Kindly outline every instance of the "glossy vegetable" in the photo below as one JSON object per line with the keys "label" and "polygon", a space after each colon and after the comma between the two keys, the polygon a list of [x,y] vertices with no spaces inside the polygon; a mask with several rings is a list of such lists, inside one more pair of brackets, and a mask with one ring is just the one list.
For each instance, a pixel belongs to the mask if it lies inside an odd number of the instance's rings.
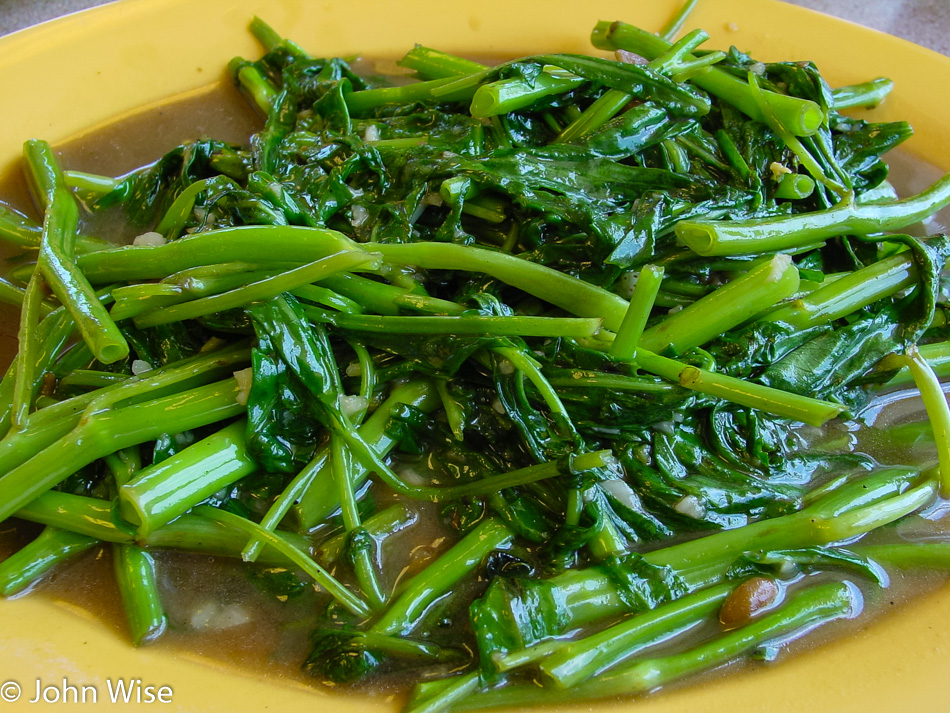
{"label": "glossy vegetable", "polygon": [[[855,539],[919,512],[950,487],[950,410],[924,355],[942,355],[942,273],[950,248],[945,236],[890,235],[947,204],[947,178],[911,199],[881,201],[888,169],[880,157],[911,134],[905,123],[875,124],[845,117],[839,108],[880,101],[886,82],[832,91],[810,63],[761,64],[737,51],[705,52],[701,30],[673,42],[621,23],[598,24],[594,46],[639,53],[649,62],[550,53],[488,67],[429,48],[415,48],[401,62],[422,80],[402,86],[359,76],[342,58],[316,58],[257,19],[250,26],[267,52],[260,61],[234,60],[228,69],[265,120],[246,147],[202,139],[120,179],[61,171],[48,145],[30,141],[25,150],[45,216],[42,228],[12,209],[0,213],[0,232],[39,257],[4,294],[23,305],[19,356],[1,385],[0,515],[45,523],[44,535],[0,566],[3,591],[13,593],[97,541],[111,543],[134,642],[147,643],[166,626],[151,550],[174,548],[239,556],[282,597],[307,596],[321,612],[304,670],[332,685],[368,682],[391,668],[421,679],[408,708],[432,711],[645,691],[861,610],[860,591],[888,586],[875,559],[945,566],[941,549],[926,557],[888,544],[853,546]],[[805,438],[803,428],[854,418],[904,366],[919,386],[935,427],[936,463],[881,466],[857,446],[843,453],[823,431]],[[79,234],[78,209],[122,213],[146,235],[134,245],[108,248]],[[422,519],[440,532],[443,549],[403,581],[405,539]],[[746,595],[761,581],[773,582],[772,597]],[[275,577],[262,563],[296,567]],[[679,648],[659,656],[649,648],[661,642]],[[83,341],[67,347],[74,325]]]}

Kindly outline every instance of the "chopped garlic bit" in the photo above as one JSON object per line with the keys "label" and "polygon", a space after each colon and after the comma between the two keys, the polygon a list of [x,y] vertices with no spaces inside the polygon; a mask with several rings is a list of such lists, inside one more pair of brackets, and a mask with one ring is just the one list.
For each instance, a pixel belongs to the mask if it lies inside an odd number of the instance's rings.
{"label": "chopped garlic bit", "polygon": [[368,400],[364,397],[356,395],[342,395],[339,400],[339,406],[342,412],[348,417],[364,410],[368,407]]}
{"label": "chopped garlic bit", "polygon": [[781,179],[784,174],[792,173],[791,169],[778,162],[772,162],[769,167],[772,174],[772,178],[777,181]]}
{"label": "chopped garlic bit", "polygon": [[378,128],[375,124],[371,124],[366,127],[364,134],[364,141],[369,142],[374,142],[380,140],[380,133]]}
{"label": "chopped garlic bit", "polygon": [[359,362],[352,362],[347,365],[345,372],[346,376],[351,377],[358,377],[362,375],[362,370],[361,366]]}
{"label": "chopped garlic bit", "polygon": [[353,227],[359,227],[369,218],[369,214],[366,208],[359,204],[351,204],[351,218],[350,222]]}
{"label": "chopped garlic bit", "polygon": [[246,608],[238,604],[223,605],[212,601],[207,601],[200,604],[193,610],[188,622],[192,629],[209,629],[223,630],[251,622],[253,618]]}
{"label": "chopped garlic bit", "polygon": [[206,341],[199,350],[200,353],[207,353],[224,347],[228,343],[219,337],[213,336]]}
{"label": "chopped garlic bit", "polygon": [[405,466],[397,471],[397,475],[407,484],[418,487],[427,485],[429,482],[427,478],[412,467],[410,466]]}
{"label": "chopped garlic bit", "polygon": [[639,271],[627,271],[617,280],[615,288],[616,293],[625,299],[629,300],[632,296],[640,275]]}
{"label": "chopped garlic bit", "polygon": [[695,519],[701,519],[705,514],[705,510],[701,501],[694,495],[686,495],[674,505],[674,509],[678,512],[688,517]]}
{"label": "chopped garlic bit", "polygon": [[164,236],[157,232],[151,231],[139,235],[134,238],[132,242],[133,246],[158,246],[163,245],[167,242]]}
{"label": "chopped garlic bit", "polygon": [[623,505],[632,510],[639,510],[642,506],[639,496],[636,493],[627,483],[620,479],[610,479],[601,481],[599,484]]}
{"label": "chopped garlic bit", "polygon": [[138,375],[149,371],[153,368],[148,362],[138,359],[134,359],[131,365],[131,370],[133,375]]}
{"label": "chopped garlic bit", "polygon": [[509,375],[515,372],[515,368],[512,362],[507,359],[501,359],[497,361],[497,366],[500,372],[505,375]]}
{"label": "chopped garlic bit", "polygon": [[237,402],[242,405],[247,404],[253,378],[253,371],[251,367],[242,370],[233,372],[233,375],[238,385],[238,393],[236,397]]}
{"label": "chopped garlic bit", "polygon": [[628,64],[641,65],[649,64],[649,60],[642,56],[633,52],[620,49],[615,51],[615,56],[617,61]]}

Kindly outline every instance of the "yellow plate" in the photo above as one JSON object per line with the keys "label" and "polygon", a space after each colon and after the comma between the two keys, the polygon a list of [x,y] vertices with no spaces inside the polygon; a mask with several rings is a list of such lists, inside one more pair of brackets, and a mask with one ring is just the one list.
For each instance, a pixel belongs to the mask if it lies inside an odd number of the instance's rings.
{"label": "yellow plate", "polygon": [[[601,0],[597,2],[490,0],[468,3],[425,0],[349,0],[342,2],[295,0],[124,0],[0,39],[0,85],[3,99],[0,126],[0,174],[15,164],[23,140],[36,136],[57,143],[117,117],[220,80],[226,62],[237,53],[255,59],[261,52],[245,30],[255,12],[316,55],[363,53],[378,56],[397,56],[417,42],[461,53],[506,56],[551,50],[588,52],[587,34],[598,19],[621,19],[652,29],[660,28],[679,0]],[[146,685],[171,687],[173,702],[123,706],[118,709],[165,710],[201,712],[334,710],[338,713],[391,713],[393,702],[330,695],[274,678],[258,678],[194,656],[133,648],[117,632],[103,628],[91,617],[35,595],[0,603],[0,696],[13,694],[9,680],[22,686],[21,699],[13,705],[0,699],[0,711],[35,711],[54,704],[30,704],[38,684],[86,686],[85,698],[105,710],[117,710],[109,700],[108,681],[138,679]],[[950,590],[945,588],[818,650],[755,673],[724,678],[635,703],[603,704],[603,712],[636,707],[639,713],[694,711],[729,713],[747,707],[763,712],[858,712],[940,708],[950,697]],[[950,59],[888,36],[770,0],[705,0],[688,25],[703,28],[713,35],[709,47],[737,46],[763,60],[814,60],[835,86],[889,75],[898,87],[874,117],[911,120],[918,132],[908,145],[912,152],[950,171]],[[569,710],[590,710],[585,704]]]}

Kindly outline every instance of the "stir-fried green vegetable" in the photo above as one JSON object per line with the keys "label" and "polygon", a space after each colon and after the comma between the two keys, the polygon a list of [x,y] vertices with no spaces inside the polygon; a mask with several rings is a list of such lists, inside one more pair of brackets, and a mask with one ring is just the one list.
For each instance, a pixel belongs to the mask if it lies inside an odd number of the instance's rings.
{"label": "stir-fried green vegetable", "polygon": [[[0,287],[0,299],[22,306],[19,353],[0,384],[0,515],[45,524],[40,536],[0,564],[0,592],[10,596],[31,586],[53,567],[108,542],[135,644],[159,638],[168,624],[156,554],[168,549],[244,558],[249,574],[288,597],[311,597],[312,646],[302,670],[330,684],[369,683],[394,672],[418,681],[407,708],[420,713],[647,692],[684,676],[752,654],[771,659],[785,642],[828,621],[860,615],[864,594],[889,586],[885,566],[948,568],[947,543],[895,543],[888,524],[917,517],[950,489],[950,412],[939,382],[947,361],[943,271],[950,254],[947,236],[894,235],[950,203],[950,177],[900,200],[889,186],[883,155],[912,134],[907,123],[868,123],[840,111],[879,103],[891,88],[887,79],[832,90],[810,62],[761,63],[735,49],[707,52],[702,30],[672,41],[690,3],[661,36],[618,22],[597,24],[592,43],[617,57],[546,54],[490,66],[418,45],[399,62],[419,77],[405,85],[357,74],[342,58],[316,58],[256,18],[250,27],[267,52],[257,61],[233,59],[229,73],[263,116],[263,127],[242,147],[207,139],[176,148],[154,163],[117,179],[62,169],[47,143],[28,141],[23,155],[43,221],[0,206],[0,236],[30,254]],[[867,452],[861,441],[882,401],[878,393],[914,382],[924,398],[937,455],[894,455],[926,435],[927,425],[877,431],[897,449]],[[143,235],[118,248],[84,232],[84,215],[118,212]],[[440,543],[421,564],[407,556],[413,537]]]}

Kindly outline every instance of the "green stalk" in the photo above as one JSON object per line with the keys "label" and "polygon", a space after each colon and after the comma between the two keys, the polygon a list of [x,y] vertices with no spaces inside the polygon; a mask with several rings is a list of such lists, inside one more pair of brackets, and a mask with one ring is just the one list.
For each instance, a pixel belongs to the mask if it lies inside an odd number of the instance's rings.
{"label": "green stalk", "polygon": [[566,143],[585,136],[600,128],[622,110],[631,101],[631,95],[620,90],[610,89],[605,92],[596,100],[579,116],[565,127],[551,143],[555,144]]}
{"label": "green stalk", "polygon": [[14,383],[11,408],[11,427],[17,431],[23,428],[32,405],[38,384],[37,374],[39,345],[38,325],[45,282],[40,274],[35,272],[28,285],[20,317],[18,336],[19,351],[16,361],[16,375]]}
{"label": "green stalk", "polygon": [[64,377],[58,380],[58,385],[62,387],[80,387],[98,389],[118,384],[125,381],[130,378],[127,374],[122,374],[110,372],[104,372],[93,370],[76,369],[71,371]]}
{"label": "green stalk", "polygon": [[118,499],[119,513],[135,527],[139,537],[147,537],[150,533],[209,497],[222,488],[257,470],[257,464],[247,451],[245,442],[246,420],[241,419],[178,452],[174,455],[141,471],[131,480],[119,488]]}
{"label": "green stalk", "polygon": [[141,313],[163,307],[180,303],[188,299],[188,295],[177,285],[151,282],[124,286],[116,289],[115,302],[110,311],[110,316],[117,322],[136,316]]}
{"label": "green stalk", "polygon": [[95,398],[94,392],[90,392],[58,403],[37,411],[29,416],[25,428],[7,434],[0,442],[0,473],[4,473],[24,463],[36,453],[50,445],[70,432],[78,423],[86,406]]}
{"label": "green stalk", "polygon": [[462,408],[458,402],[450,396],[448,389],[448,380],[444,379],[437,379],[435,383],[447,421],[455,439],[461,443],[464,439],[464,413]]}
{"label": "green stalk", "polygon": [[363,314],[363,308],[360,304],[348,298],[343,296],[328,288],[316,285],[305,285],[290,291],[294,296],[349,314]]}
{"label": "green stalk", "polygon": [[[939,378],[950,376],[950,342],[940,342],[918,346],[918,350],[920,355]],[[902,355],[890,355],[879,362],[876,368],[882,370],[899,369],[898,373],[885,385],[889,388],[908,385],[915,382],[910,370],[905,364]]]}
{"label": "green stalk", "polygon": [[904,363],[908,368],[920,392],[933,431],[938,457],[939,466],[940,492],[943,497],[950,497],[950,407],[937,376],[914,344],[905,351]]}
{"label": "green stalk", "polygon": [[[76,324],[65,307],[58,307],[49,313],[37,327],[36,334],[38,342],[31,393],[35,394],[40,387],[46,372],[51,371],[59,375],[57,362],[64,347],[72,337]],[[9,431],[12,419],[17,370],[21,357],[17,355],[0,385],[0,433],[5,434]],[[102,299],[107,299],[108,287],[98,293]],[[76,347],[70,354],[81,354],[80,348]],[[89,360],[93,359],[90,352]],[[83,342],[82,348],[87,348]]]}
{"label": "green stalk", "polygon": [[801,329],[824,324],[852,313],[879,300],[892,295],[917,283],[917,271],[912,257],[907,253],[900,253],[849,273],[765,315],[762,319],[768,321],[784,322]]}
{"label": "green stalk", "polygon": [[88,413],[74,429],[50,446],[0,477],[0,522],[5,519],[79,469],[108,454],[126,447],[152,440],[169,431],[179,432],[210,424],[241,413],[244,407],[236,401],[237,385],[233,378],[221,382],[126,407]]}
{"label": "green stalk", "polygon": [[[39,249],[42,240],[43,227],[38,223],[7,206],[0,204],[0,236],[4,241],[20,247],[31,249]],[[113,243],[97,238],[80,234],[75,237],[75,248],[80,254],[113,247]],[[42,203],[45,199],[39,198]],[[69,173],[64,172],[64,177]]]}
{"label": "green stalk", "polygon": [[654,377],[644,377],[623,375],[579,369],[545,370],[544,375],[550,385],[556,388],[598,388],[638,393],[655,394],[661,394],[673,392],[677,387]]}
{"label": "green stalk", "polygon": [[826,240],[839,235],[894,231],[916,223],[950,204],[950,173],[920,193],[902,200],[887,203],[855,204],[846,200],[827,210],[762,218],[732,221],[720,220],[688,220],[677,223],[674,229],[678,239],[697,253],[704,256],[723,256],[762,253],[786,250]]}
{"label": "green stalk", "polygon": [[601,326],[601,320],[594,318],[569,318],[522,316],[451,315],[447,316],[395,316],[353,315],[305,307],[305,312],[312,321],[328,323],[339,328],[359,331],[398,334],[479,334],[502,336],[582,338],[594,336]]}
{"label": "green stalk", "polygon": [[94,199],[98,199],[115,190],[121,185],[121,180],[108,176],[73,170],[63,170],[64,185]]}
{"label": "green stalk", "polygon": [[641,269],[635,288],[630,300],[630,304],[614,340],[611,344],[607,354],[616,359],[630,359],[642,338],[644,329],[652,311],[655,300],[660,288],[664,274],[664,267],[647,264]]}
{"label": "green stalk", "polygon": [[518,78],[505,79],[481,85],[473,95],[470,107],[470,114],[475,117],[487,117],[503,115],[529,106],[539,99],[551,95],[564,93],[588,81],[553,65],[545,65],[542,72],[531,82]]}
{"label": "green stalk", "polygon": [[755,619],[745,627],[732,631],[687,651],[661,658],[644,660],[575,689],[577,695],[609,696],[645,692],[668,684],[677,679],[725,664],[751,651],[765,641],[793,638],[797,632],[807,631],[819,625],[836,619],[854,617],[860,609],[860,601],[853,585],[839,581],[815,585],[790,595],[782,607]]}
{"label": "green stalk", "polygon": [[406,713],[438,713],[449,710],[455,710],[455,707],[472,696],[478,689],[481,684],[480,672],[476,670],[469,673],[438,681],[441,685],[435,693],[426,697],[413,697],[406,709]]}
{"label": "green stalk", "polygon": [[94,283],[159,279],[192,267],[229,262],[246,262],[258,264],[262,267],[275,263],[293,263],[302,264],[346,250],[362,250],[359,246],[341,233],[327,229],[298,226],[264,225],[226,228],[193,234],[159,246],[125,246],[80,256],[77,262],[83,273]]}
{"label": "green stalk", "polygon": [[[666,565],[688,574],[698,585],[721,576],[736,557],[746,551],[799,548],[836,542],[880,527],[915,511],[932,500],[936,490],[935,484],[928,482],[884,500],[848,510],[835,516],[828,513],[825,500],[792,515],[757,522],[745,527],[648,553],[645,558],[653,564]],[[795,543],[793,547],[786,546],[790,541]],[[693,569],[693,576],[687,573]]]}
{"label": "green stalk", "polygon": [[[389,396],[365,421],[358,429],[361,436],[383,457],[395,446],[396,442],[387,431],[391,415],[405,403],[428,414],[439,407],[439,400],[432,383],[426,380],[417,380],[402,384],[393,389]],[[287,508],[291,507],[302,528],[307,529],[312,528],[331,514],[340,504],[328,462],[328,449],[320,449],[306,469],[309,473],[306,483],[301,483],[300,494],[288,499],[284,504]],[[355,489],[367,478],[370,472],[355,462],[353,484]],[[277,503],[261,522],[275,524],[283,517],[282,513],[274,512]],[[297,477],[302,479],[303,472]]]}
{"label": "green stalk", "polygon": [[[672,43],[658,36],[636,27],[622,22],[599,22],[592,31],[591,43],[599,49],[611,51],[621,49],[632,52],[651,60],[665,53],[672,47]],[[764,123],[765,119],[747,83],[714,66],[708,71],[690,78],[694,84],[734,106],[751,118]],[[814,134],[825,120],[824,113],[815,102],[772,92],[763,92],[769,106],[780,122],[797,136],[808,136]],[[684,61],[694,60],[694,56],[685,56]]]}
{"label": "green stalk", "polygon": [[236,56],[228,65],[228,72],[236,83],[250,99],[253,103],[265,116],[269,115],[276,103],[280,91],[252,64]]}
{"label": "green stalk", "polygon": [[366,405],[356,413],[351,415],[351,421],[356,427],[360,426],[365,418],[376,391],[378,381],[376,367],[369,349],[360,342],[353,340],[346,340],[357,356],[357,361],[360,371],[360,378],[359,397],[363,399]]}
{"label": "green stalk", "polygon": [[20,247],[29,248],[38,248],[42,238],[42,227],[30,218],[1,203],[0,205],[0,236],[4,241]]}
{"label": "green stalk", "polygon": [[198,194],[205,190],[220,191],[231,189],[237,190],[238,186],[233,180],[224,176],[215,176],[210,178],[199,180],[190,184],[179,193],[158,224],[155,228],[155,232],[159,233],[168,240],[173,240],[178,238],[184,228],[185,222],[193,210]]}
{"label": "green stalk", "polygon": [[[218,265],[202,266],[181,271],[168,276],[158,283],[138,283],[117,288],[112,292],[116,302],[109,312],[116,321],[133,317],[147,311],[179,304],[188,300],[229,291],[278,274],[284,271],[277,263],[262,271],[249,263],[232,263]],[[294,269],[297,265],[291,265],[288,269]]]}
{"label": "green stalk", "polygon": [[305,553],[278,535],[262,529],[258,524],[234,514],[208,505],[200,505],[193,510],[196,514],[264,541],[286,557],[299,567],[351,613],[359,617],[366,617],[371,612],[365,602],[348,590],[323,568]]}
{"label": "green stalk", "polygon": [[[3,278],[0,278],[0,302],[17,307],[21,307],[26,297],[26,290],[14,284]],[[55,308],[46,300],[40,300],[40,312],[44,316]]]}
{"label": "green stalk", "polygon": [[788,255],[779,254],[764,262],[674,314],[668,316],[659,324],[645,331],[640,342],[641,348],[656,352],[672,351],[676,355],[695,347],[699,346],[747,321],[759,313],[798,291],[800,282],[799,272]]}
{"label": "green stalk", "polygon": [[379,244],[374,246],[386,261],[404,265],[412,265],[425,269],[459,270],[484,273],[578,316],[603,318],[605,327],[612,330],[618,329],[628,308],[628,302],[618,295],[553,269],[503,252],[449,243],[409,243],[405,244]]}
{"label": "green stalk", "polygon": [[[260,523],[261,528],[273,533],[282,520],[295,505],[302,505],[304,497],[317,476],[322,470],[329,474],[328,448],[321,448],[314,457],[297,475],[275,500],[265,514]],[[248,562],[255,562],[263,549],[265,543],[255,538],[246,543],[242,552],[242,558]],[[331,506],[330,511],[336,506]]]}
{"label": "green stalk", "polygon": [[392,303],[397,308],[406,308],[417,312],[438,315],[458,315],[465,311],[466,307],[456,302],[408,292],[404,292],[393,297]]}
{"label": "green stalk", "polygon": [[686,0],[683,4],[670,19],[658,34],[659,36],[668,41],[672,41],[675,36],[681,29],[686,20],[697,4],[699,0]]}
{"label": "green stalk", "polygon": [[541,372],[541,364],[523,348],[497,346],[492,349],[494,353],[509,361],[512,365],[526,376],[538,391],[554,418],[561,425],[570,431],[574,430],[570,417],[560,398]]}
{"label": "green stalk", "polygon": [[748,82],[752,96],[759,106],[766,123],[773,132],[795,156],[801,164],[815,181],[821,184],[841,198],[853,198],[853,193],[843,185],[826,174],[817,160],[805,147],[794,132],[783,124],[781,119],[775,114],[759,84],[757,75],[750,70],[747,74]]}
{"label": "green stalk", "polygon": [[[419,517],[415,511],[409,510],[403,503],[397,503],[374,515],[363,522],[363,527],[378,542],[416,523]],[[338,560],[344,553],[349,533],[344,532],[330,538],[319,545],[316,549],[316,559],[326,566],[330,566]]]}
{"label": "green stalk", "polygon": [[396,64],[416,71],[425,79],[440,79],[473,74],[489,69],[485,65],[418,44],[407,52]]}
{"label": "green stalk", "polygon": [[657,641],[669,640],[677,633],[692,627],[716,612],[736,585],[731,582],[705,589],[649,611],[644,612],[595,634],[564,644],[560,642],[552,655],[539,662],[539,669],[562,689],[571,688],[617,665]]}
{"label": "green stalk", "polygon": [[783,175],[775,192],[775,199],[794,200],[803,199],[808,197],[814,192],[815,182],[812,178],[803,174],[795,173],[788,173]]}
{"label": "green stalk", "polygon": [[887,78],[882,77],[866,82],[837,88],[832,90],[833,103],[835,110],[840,111],[846,109],[858,107],[865,108],[873,108],[879,105],[893,89],[894,82]]}
{"label": "green stalk", "polygon": [[[322,285],[360,305],[362,311],[386,315],[397,315],[400,311],[399,299],[409,294],[405,288],[383,283],[350,273],[342,273],[323,280]],[[459,306],[459,312],[464,311],[464,307]]]}
{"label": "green stalk", "polygon": [[95,546],[99,541],[95,538],[48,526],[42,530],[36,538],[0,563],[0,596],[9,597],[26,590],[56,566]]}
{"label": "green stalk", "polygon": [[430,605],[463,577],[474,570],[492,550],[504,548],[511,542],[512,534],[500,521],[487,518],[445,553],[409,581],[400,596],[375,624],[371,627],[370,631],[390,635],[406,635],[415,627]]}
{"label": "green stalk", "polygon": [[254,16],[249,26],[249,30],[259,42],[263,45],[267,52],[271,52],[278,49],[282,49],[294,57],[302,59],[309,59],[310,55],[298,45],[294,42],[288,39],[281,37],[278,33],[259,17]]}
{"label": "green stalk", "polygon": [[637,349],[634,357],[638,367],[692,390],[745,406],[762,410],[780,417],[802,422],[815,426],[819,426],[836,417],[846,410],[845,406],[781,390],[706,370],[657,355],[644,349]]}
{"label": "green stalk", "polygon": [[0,473],[5,473],[21,465],[34,455],[67,434],[78,425],[85,412],[87,418],[121,404],[130,406],[140,402],[203,385],[232,373],[235,369],[249,360],[249,350],[241,343],[218,351],[195,356],[128,378],[117,384],[63,401],[31,414],[24,429],[8,435],[0,441]]}
{"label": "green stalk", "polygon": [[149,553],[139,547],[132,545],[114,544],[113,549],[114,568],[121,598],[125,609],[133,644],[137,646],[152,642],[161,636],[168,623],[158,593],[154,561]]}
{"label": "green stalk", "polygon": [[117,488],[121,487],[130,481],[135,474],[140,471],[142,466],[140,450],[138,446],[133,446],[108,455],[104,458]]}
{"label": "green stalk", "polygon": [[45,141],[30,140],[24,146],[24,152],[31,179],[46,205],[46,214],[37,263],[37,267],[56,296],[67,308],[73,317],[84,339],[99,360],[108,364],[124,358],[128,355],[129,347],[85,276],[76,266],[73,249],[78,226],[78,210],[75,201],[63,182],[62,172],[50,146]]}
{"label": "green stalk", "polygon": [[449,102],[470,101],[487,70],[460,77],[454,76],[409,84],[396,87],[385,87],[351,92],[345,95],[346,105],[351,114],[361,114],[384,105],[432,101]]}
{"label": "green stalk", "polygon": [[915,542],[881,545],[857,545],[848,548],[853,552],[889,566],[901,568],[924,568],[946,570],[950,569],[950,543],[942,541],[932,542]]}
{"label": "green stalk", "polygon": [[[377,475],[383,482],[397,493],[411,499],[444,502],[464,497],[488,495],[501,490],[521,486],[564,475],[573,475],[580,472],[608,466],[613,462],[613,455],[608,449],[569,456],[566,460],[550,461],[540,464],[496,474],[485,474],[477,480],[464,484],[452,486],[410,486],[396,476],[388,466],[374,453],[375,463],[363,462],[364,467],[372,466]],[[346,439],[346,433],[340,433],[341,437]],[[346,443],[352,448],[352,440]]]}
{"label": "green stalk", "polygon": [[[249,538],[244,532],[197,515],[188,513],[151,533],[141,544],[151,548],[171,549],[215,556],[239,558]],[[285,553],[266,543],[257,560],[260,564],[272,564],[285,565],[294,563]],[[309,538],[294,532],[278,531],[277,535],[298,550],[308,552],[310,548]]]}
{"label": "green stalk", "polygon": [[295,269],[225,292],[153,310],[134,318],[135,325],[140,329],[199,317],[239,307],[250,302],[268,299],[338,273],[347,271],[375,262],[376,256],[372,253],[347,250],[312,262]]}
{"label": "green stalk", "polygon": [[[97,541],[129,544],[134,541],[132,529],[115,516],[115,502],[56,491],[48,491],[17,512],[16,517],[91,538]],[[167,548],[216,556],[239,557],[248,538],[240,532],[196,515],[186,514],[152,532],[138,544],[152,548]],[[259,562],[271,564],[288,564],[288,558],[268,545],[262,549]],[[299,549],[306,550],[309,546],[307,538],[292,532],[281,532],[280,537]]]}
{"label": "green stalk", "polygon": [[106,500],[51,490],[39,496],[18,510],[15,514],[17,518],[46,525],[53,528],[92,538],[97,541],[119,543],[129,543],[133,541],[132,532],[116,525],[118,521],[114,516],[114,502]]}
{"label": "green stalk", "polygon": [[[150,554],[138,546],[132,544],[114,543],[112,547],[114,571],[132,637],[133,644],[137,646],[158,639],[164,631],[167,623],[158,587],[154,563]],[[111,473],[116,487],[121,488],[141,469],[141,453],[137,445],[106,456],[105,461]]]}
{"label": "green stalk", "polygon": [[348,539],[349,552],[360,589],[367,598],[370,609],[379,610],[386,604],[387,598],[379,583],[374,560],[376,544],[367,530],[362,526],[353,485],[352,466],[342,440],[334,434],[331,438],[331,456],[330,460],[331,472],[336,483],[342,508],[342,516]]}

